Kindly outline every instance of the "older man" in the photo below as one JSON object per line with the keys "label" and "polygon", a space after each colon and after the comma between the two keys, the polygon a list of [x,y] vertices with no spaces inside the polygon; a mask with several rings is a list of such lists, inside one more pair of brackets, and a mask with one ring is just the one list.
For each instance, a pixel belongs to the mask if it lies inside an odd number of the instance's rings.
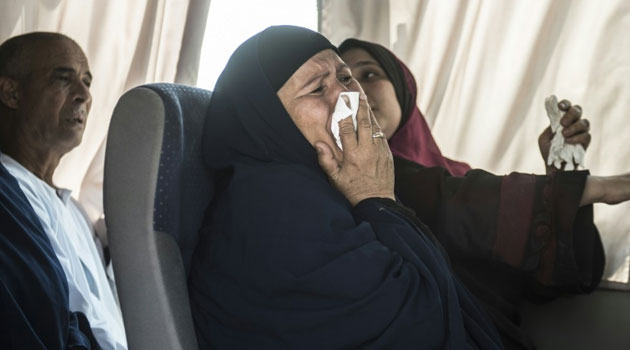
{"label": "older man", "polygon": [[105,349],[127,349],[126,340],[121,316],[113,293],[109,286],[102,261],[95,243],[93,229],[78,205],[70,196],[70,191],[54,186],[53,175],[62,156],[80,144],[85,127],[92,100],[89,90],[92,78],[86,57],[80,47],[71,39],[61,34],[36,32],[10,38],[0,46],[0,152],[0,161],[18,181],[21,188],[39,218],[65,273],[69,288],[70,309],[85,314],[100,345]]}

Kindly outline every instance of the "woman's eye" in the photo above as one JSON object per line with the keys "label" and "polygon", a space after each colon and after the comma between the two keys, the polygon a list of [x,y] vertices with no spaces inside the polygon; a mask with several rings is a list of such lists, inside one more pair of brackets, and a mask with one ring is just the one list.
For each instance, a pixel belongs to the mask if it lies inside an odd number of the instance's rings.
{"label": "woman's eye", "polygon": [[341,76],[339,79],[339,81],[345,85],[347,85],[351,83],[352,79],[352,77],[350,76]]}
{"label": "woman's eye", "polygon": [[323,86],[319,86],[319,87],[312,91],[311,90],[311,94],[319,94],[323,92],[324,91],[324,87]]}
{"label": "woman's eye", "polygon": [[363,76],[364,79],[371,79],[377,76],[376,75],[374,72],[366,72]]}

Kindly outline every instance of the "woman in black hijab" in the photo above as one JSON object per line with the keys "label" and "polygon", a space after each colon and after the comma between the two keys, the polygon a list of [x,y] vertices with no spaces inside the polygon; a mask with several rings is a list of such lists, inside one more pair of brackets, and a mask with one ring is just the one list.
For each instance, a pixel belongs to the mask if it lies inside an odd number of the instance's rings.
{"label": "woman in black hijab", "polygon": [[205,127],[203,144],[206,164],[214,169],[225,169],[226,179],[212,203],[192,264],[189,280],[191,304],[200,348],[441,348],[458,349],[473,348],[494,349],[502,347],[495,328],[464,287],[454,278],[445,255],[427,228],[394,199],[393,164],[390,151],[363,95],[360,103],[356,133],[350,119],[340,121],[343,152],[336,147],[330,132],[331,115],[340,91],[361,91],[348,68],[337,55],[335,47],[319,34],[297,26],[271,27],[247,40],[233,54],[217,83]]}

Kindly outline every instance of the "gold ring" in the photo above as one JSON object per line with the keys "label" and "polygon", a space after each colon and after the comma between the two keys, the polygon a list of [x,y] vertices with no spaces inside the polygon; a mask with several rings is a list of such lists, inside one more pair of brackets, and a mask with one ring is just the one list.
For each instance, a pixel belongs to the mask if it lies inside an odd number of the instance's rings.
{"label": "gold ring", "polygon": [[381,131],[376,131],[378,132],[374,132],[372,135],[373,138],[384,138],[385,136],[385,134]]}

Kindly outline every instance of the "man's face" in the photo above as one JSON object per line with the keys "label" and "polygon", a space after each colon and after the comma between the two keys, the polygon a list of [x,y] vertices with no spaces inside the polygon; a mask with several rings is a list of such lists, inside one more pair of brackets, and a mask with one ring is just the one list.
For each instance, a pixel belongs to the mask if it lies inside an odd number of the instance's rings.
{"label": "man's face", "polygon": [[34,142],[43,147],[48,147],[62,153],[66,153],[80,144],[85,127],[92,100],[89,90],[92,78],[86,57],[78,46],[70,40],[55,40],[46,43],[31,51],[27,58],[31,61],[25,62],[25,74],[19,83],[19,98],[17,111],[21,131]]}

